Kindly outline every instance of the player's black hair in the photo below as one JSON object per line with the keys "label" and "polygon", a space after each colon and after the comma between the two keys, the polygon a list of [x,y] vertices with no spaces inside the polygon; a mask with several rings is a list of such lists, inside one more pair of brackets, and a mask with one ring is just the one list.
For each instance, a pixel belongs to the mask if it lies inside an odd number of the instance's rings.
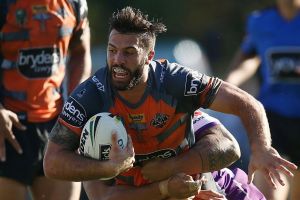
{"label": "player's black hair", "polygon": [[114,29],[119,32],[122,33],[130,33],[139,34],[141,38],[141,41],[146,48],[153,48],[154,46],[157,34],[164,32],[168,29],[166,27],[163,23],[156,21],[152,20],[148,20],[148,15],[143,14],[139,9],[136,9],[128,6],[114,13],[113,14],[110,20],[110,24],[109,32],[110,32]]}

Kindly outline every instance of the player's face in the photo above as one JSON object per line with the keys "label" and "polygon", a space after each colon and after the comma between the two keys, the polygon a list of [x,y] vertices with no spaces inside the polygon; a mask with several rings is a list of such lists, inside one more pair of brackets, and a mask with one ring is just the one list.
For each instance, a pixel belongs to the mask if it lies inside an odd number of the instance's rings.
{"label": "player's face", "polygon": [[143,75],[145,65],[149,63],[149,51],[143,48],[140,42],[139,38],[137,34],[123,34],[116,31],[117,30],[112,30],[109,36],[107,51],[107,62],[111,76],[112,83],[115,88],[119,90],[126,90],[131,89],[135,86],[140,83],[140,81],[144,74]]}

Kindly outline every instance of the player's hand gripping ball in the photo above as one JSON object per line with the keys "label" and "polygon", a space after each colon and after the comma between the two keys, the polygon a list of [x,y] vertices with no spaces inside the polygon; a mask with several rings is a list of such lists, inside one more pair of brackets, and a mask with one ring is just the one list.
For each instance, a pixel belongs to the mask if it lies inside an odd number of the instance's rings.
{"label": "player's hand gripping ball", "polygon": [[127,145],[127,133],[125,128],[120,118],[120,117],[114,115],[110,113],[98,113],[89,119],[86,123],[82,131],[80,141],[79,153],[82,155],[99,160],[109,160],[109,154],[112,144],[111,137],[112,139],[112,133],[115,132],[117,133],[117,142],[121,149],[124,149]]}

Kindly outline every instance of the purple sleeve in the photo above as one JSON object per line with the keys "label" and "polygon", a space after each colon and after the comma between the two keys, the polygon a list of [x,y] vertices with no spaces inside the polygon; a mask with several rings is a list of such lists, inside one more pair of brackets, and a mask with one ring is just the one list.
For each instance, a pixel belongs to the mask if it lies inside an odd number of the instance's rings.
{"label": "purple sleeve", "polygon": [[203,136],[204,131],[210,128],[219,124],[220,124],[219,120],[213,117],[212,117],[205,113],[199,110],[196,110],[194,116],[193,121],[193,125],[196,142],[197,141]]}
{"label": "purple sleeve", "polygon": [[213,172],[213,176],[214,178],[221,190],[225,192],[226,196],[227,199],[234,200],[267,200],[264,196],[257,188],[253,183],[249,184],[248,183],[248,177],[246,173],[242,170],[238,168],[235,168],[232,172],[229,168],[224,168],[224,169],[217,171]]}

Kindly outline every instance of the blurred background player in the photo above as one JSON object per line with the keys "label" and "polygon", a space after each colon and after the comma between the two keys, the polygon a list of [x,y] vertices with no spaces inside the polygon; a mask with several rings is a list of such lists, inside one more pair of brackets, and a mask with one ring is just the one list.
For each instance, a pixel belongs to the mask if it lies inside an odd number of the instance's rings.
{"label": "blurred background player", "polygon": [[[87,5],[85,0],[73,1],[61,0],[57,1],[47,0],[24,0],[18,1],[9,0],[1,1],[0,22],[1,29],[0,36],[0,65],[1,79],[0,126],[0,199],[22,200],[26,198],[29,187],[32,197],[36,199],[74,200],[79,199],[80,183],[75,183],[50,179],[44,176],[42,163],[44,148],[49,134],[63,106],[63,94],[69,93],[79,83],[86,79],[90,74],[91,68],[89,27],[87,17]],[[65,76],[67,79],[68,90],[63,88]]]}
{"label": "blurred background player", "polygon": [[[272,137],[272,143],[279,152],[293,162],[298,165],[300,164],[299,142],[300,138],[300,59],[300,11],[300,0],[277,0],[275,6],[254,12],[248,17],[246,35],[240,49],[236,55],[232,63],[232,71],[228,76],[227,81],[239,86],[255,74],[258,67],[261,80],[260,92],[258,98],[263,104],[266,110],[270,126]],[[293,172],[295,176],[290,182],[283,186],[276,182],[277,190],[269,187],[267,181],[263,178],[265,175],[272,176],[263,171],[256,175],[255,182],[265,195],[267,199],[274,200],[282,200],[287,199],[289,187],[290,187],[290,198],[293,200],[300,199],[300,170]],[[285,175],[281,174],[283,180],[286,179]]]}

